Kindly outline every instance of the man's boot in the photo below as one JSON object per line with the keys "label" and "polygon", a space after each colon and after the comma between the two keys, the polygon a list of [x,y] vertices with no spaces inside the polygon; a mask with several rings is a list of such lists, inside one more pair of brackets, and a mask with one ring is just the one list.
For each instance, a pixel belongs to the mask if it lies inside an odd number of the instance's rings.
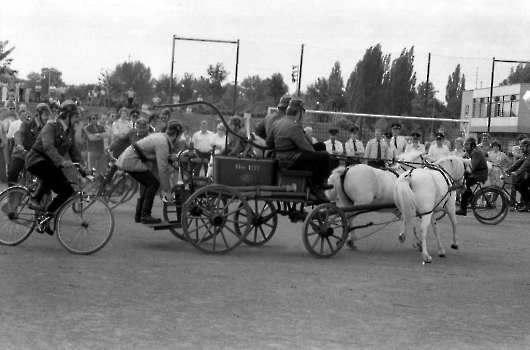
{"label": "man's boot", "polygon": [[143,204],[143,198],[138,198],[137,201],[135,215],[134,217],[135,223],[140,223],[141,221],[141,216]]}
{"label": "man's boot", "polygon": [[460,205],[461,203],[461,208],[455,212],[455,214],[461,216],[465,216],[467,215],[467,211],[468,203],[470,195],[470,191],[468,190],[466,190],[463,194],[462,192],[461,200]]}
{"label": "man's boot", "polygon": [[326,196],[322,185],[313,185],[310,191],[316,198],[315,204],[329,203],[330,201],[328,197]]}
{"label": "man's boot", "polygon": [[41,185],[39,185],[33,195],[30,202],[29,207],[30,209],[38,211],[45,211],[45,206],[41,203],[44,196],[44,195],[49,191]]}
{"label": "man's boot", "polygon": [[141,223],[144,224],[156,224],[161,222],[161,219],[152,217],[151,215],[151,211],[153,204],[153,200],[149,201],[148,200],[144,200],[142,208]]}

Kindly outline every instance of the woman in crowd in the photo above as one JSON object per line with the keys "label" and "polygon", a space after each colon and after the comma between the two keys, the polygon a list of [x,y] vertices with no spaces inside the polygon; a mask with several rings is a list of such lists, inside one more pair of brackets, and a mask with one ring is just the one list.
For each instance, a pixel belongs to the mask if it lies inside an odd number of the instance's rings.
{"label": "woman in crowd", "polygon": [[215,147],[215,154],[220,154],[225,147],[226,143],[226,129],[223,123],[219,123],[217,126],[217,133],[214,134],[211,140],[211,143],[212,147]]}
{"label": "woman in crowd", "polygon": [[500,177],[503,173],[503,169],[507,168],[511,163],[511,162],[506,154],[502,152],[500,143],[498,140],[494,140],[491,144],[491,149],[488,153],[488,159],[493,165],[489,173],[489,178],[491,185],[502,187],[502,182]]}
{"label": "woman in crowd", "polygon": [[457,156],[462,158],[465,156],[466,152],[465,152],[463,144],[464,144],[464,141],[462,137],[459,137],[455,139],[454,144],[455,145],[454,150],[450,152],[450,156],[451,155]]}
{"label": "woman in crowd", "polygon": [[[228,140],[227,148],[222,153],[231,156],[236,156],[243,152],[245,146],[243,141],[237,137],[231,134],[227,136]],[[242,122],[240,118],[236,116],[232,116],[229,121],[228,124],[232,131],[245,138],[246,138]]]}

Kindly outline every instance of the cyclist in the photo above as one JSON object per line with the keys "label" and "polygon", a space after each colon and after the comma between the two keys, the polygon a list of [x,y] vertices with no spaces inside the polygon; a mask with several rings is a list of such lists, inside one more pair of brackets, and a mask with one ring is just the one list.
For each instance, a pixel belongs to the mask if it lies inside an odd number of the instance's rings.
{"label": "cyclist", "polygon": [[[84,164],[83,160],[75,142],[75,137],[74,124],[77,120],[79,116],[77,105],[71,100],[67,100],[61,104],[55,121],[46,123],[33,146],[26,157],[26,162],[27,170],[34,175],[38,176],[40,180],[40,185],[33,195],[30,205],[31,209],[46,211],[45,215],[48,219],[52,217],[57,209],[75,192],[61,169],[73,167],[73,162],[78,162]],[[51,190],[57,194],[57,195],[45,209],[41,202],[43,196]],[[68,153],[70,159],[65,158]]]}
{"label": "cyclist", "polygon": [[469,137],[464,143],[464,148],[470,160],[470,166],[466,168],[466,171],[464,176],[466,189],[462,194],[461,201],[461,206],[460,210],[456,211],[456,215],[466,216],[467,212],[467,208],[469,200],[473,194],[470,187],[480,182],[485,182],[488,178],[488,170],[486,158],[481,150],[477,146],[475,138]]}
{"label": "cyclist", "polygon": [[513,183],[517,191],[521,193],[521,201],[525,204],[523,208],[520,209],[520,211],[530,211],[530,157],[527,156],[530,151],[530,139],[526,138],[520,142],[520,149],[522,153],[522,157],[507,170],[508,174],[515,171]]}
{"label": "cyclist", "polygon": [[[163,192],[169,193],[171,189],[169,178],[173,169],[168,161],[176,140],[182,135],[183,129],[181,122],[177,120],[169,120],[166,133],[154,133],[134,143],[130,146],[122,153],[117,162],[118,166],[128,173],[143,186],[140,193],[140,197],[137,202],[135,218],[135,222],[139,221],[144,224],[152,224],[161,223],[160,219],[152,217],[151,213],[154,199],[159,188],[161,185]],[[157,163],[160,180],[160,182],[154,175],[150,169],[151,165],[155,160]]]}
{"label": "cyclist", "polygon": [[22,122],[19,128],[14,135],[14,139],[15,145],[12,156],[12,161],[8,173],[8,183],[10,187],[17,183],[18,177],[25,164],[26,152],[29,152],[35,143],[40,132],[48,120],[51,114],[51,111],[48,105],[44,103],[39,103],[37,106],[37,111],[35,117]]}

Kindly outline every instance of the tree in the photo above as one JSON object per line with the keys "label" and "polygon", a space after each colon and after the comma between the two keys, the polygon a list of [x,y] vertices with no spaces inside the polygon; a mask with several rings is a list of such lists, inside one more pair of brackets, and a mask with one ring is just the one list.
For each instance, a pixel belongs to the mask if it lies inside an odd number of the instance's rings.
{"label": "tree", "polygon": [[393,115],[410,115],[412,108],[412,100],[414,99],[415,95],[416,76],[414,70],[414,48],[412,47],[410,51],[403,49],[399,58],[398,58],[392,62],[392,67],[390,71],[390,103],[391,101],[390,112]]}
{"label": "tree", "polygon": [[[162,103],[167,103],[169,100],[169,103],[173,103],[171,99],[169,99],[169,87],[171,79],[169,74],[161,74],[158,79],[153,79],[152,84],[150,84],[154,86],[154,93],[158,95],[162,99]],[[177,85],[177,79],[173,78],[171,83],[172,87],[172,94],[179,94],[179,89]]]}
{"label": "tree", "polygon": [[260,78],[258,74],[254,76],[248,77],[243,80],[240,86],[241,86],[242,97],[252,102],[256,102],[264,100],[268,94],[268,87],[265,81]]}
{"label": "tree", "polygon": [[341,71],[340,62],[336,61],[331,71],[328,81],[329,87],[328,95],[329,100],[327,102],[329,107],[331,107],[330,110],[339,111],[343,109],[346,105],[346,100],[344,94],[345,93],[344,84]]}
{"label": "tree", "polygon": [[381,92],[383,74],[385,73],[385,63],[387,59],[383,55],[379,44],[366,50],[366,52],[362,60],[358,62],[353,72],[351,73],[346,86],[346,92],[348,97],[347,102],[350,111],[361,113],[378,113],[380,109],[379,100],[379,96]]}
{"label": "tree", "polygon": [[13,59],[9,57],[15,48],[16,47],[13,47],[9,49],[7,47],[9,43],[9,41],[0,41],[0,76],[7,76],[12,77],[18,72],[10,67],[12,63]]}
{"label": "tree", "polygon": [[316,110],[328,110],[330,109],[328,105],[329,97],[329,84],[327,78],[321,77],[323,78],[318,78],[316,82],[308,86],[306,95],[308,100],[306,101],[308,105],[314,105]]}
{"label": "tree", "polygon": [[151,80],[152,80],[150,68],[146,66],[140,61],[133,62],[125,62],[117,65],[110,79],[120,85],[119,89],[122,99],[124,92],[131,88],[136,92],[136,100],[140,102],[145,101],[150,101],[152,91]]}
{"label": "tree", "polygon": [[55,68],[48,68],[46,67],[41,69],[41,79],[40,83],[42,87],[42,94],[49,94],[49,87],[52,86],[58,87],[66,84],[62,80],[62,72]]}
{"label": "tree", "polygon": [[270,78],[265,79],[268,89],[268,94],[276,104],[284,94],[288,93],[289,89],[287,85],[284,81],[283,77],[281,73],[274,73]]}
{"label": "tree", "polygon": [[447,116],[451,118],[457,118],[460,114],[461,105],[462,99],[462,94],[465,89],[465,76],[460,76],[460,65],[458,64],[453,73],[448,77],[448,81],[446,87],[446,92],[445,99],[447,103]]}
{"label": "tree", "polygon": [[501,85],[510,85],[520,83],[530,83],[530,64],[526,63],[524,64],[520,63],[522,64],[518,64],[515,68],[513,66],[510,70],[510,73],[507,79],[504,79]]}
{"label": "tree", "polygon": [[181,102],[189,102],[193,100],[194,90],[194,85],[195,79],[193,75],[187,72],[185,72],[183,78],[179,80],[178,84],[178,89],[181,100]]}
{"label": "tree", "polygon": [[214,105],[216,101],[222,97],[225,92],[225,90],[222,84],[227,77],[228,73],[224,67],[223,64],[218,62],[215,66],[210,65],[207,71],[209,78],[209,89],[212,95],[212,102]]}

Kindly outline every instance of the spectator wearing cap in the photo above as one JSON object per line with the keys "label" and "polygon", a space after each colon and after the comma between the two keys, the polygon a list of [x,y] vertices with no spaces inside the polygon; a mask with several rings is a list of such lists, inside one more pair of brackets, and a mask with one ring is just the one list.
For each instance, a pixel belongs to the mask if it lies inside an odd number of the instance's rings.
{"label": "spectator wearing cap", "polygon": [[308,170],[312,171],[312,176],[308,178],[310,191],[316,198],[315,204],[329,202],[329,200],[323,191],[323,186],[330,174],[330,155],[325,151],[315,151],[305,135],[301,122],[305,111],[302,99],[297,98],[292,98],[287,108],[285,117],[275,122],[267,136],[266,142],[267,146],[275,149],[275,156],[281,169],[302,170]]}
{"label": "spectator wearing cap", "polygon": [[367,158],[367,164],[373,167],[378,168],[385,168],[385,160],[388,160],[387,155],[389,147],[387,143],[383,139],[383,134],[381,128],[376,128],[374,131],[374,138],[370,139],[367,143],[365,151],[365,158]]}
{"label": "spectator wearing cap", "polygon": [[141,117],[136,123],[136,127],[130,130],[128,134],[114,140],[108,149],[112,152],[115,158],[119,157],[127,147],[149,135],[149,126],[147,120]]}
{"label": "spectator wearing cap", "polygon": [[423,153],[425,153],[425,145],[419,141],[421,134],[417,132],[412,132],[411,135],[412,139],[408,142],[406,147],[405,152],[414,151],[419,151]]}
{"label": "spectator wearing cap", "polygon": [[155,132],[163,132],[167,126],[167,124],[169,120],[171,117],[171,112],[168,108],[164,108],[161,113],[160,118],[160,120],[156,128],[155,127]]}
{"label": "spectator wearing cap", "polygon": [[439,132],[437,132],[435,140],[435,144],[430,146],[429,149],[427,157],[426,157],[428,161],[434,162],[444,157],[449,155],[450,151],[446,145],[444,144],[444,140],[445,138],[443,133]]}
{"label": "spectator wearing cap", "polygon": [[346,161],[346,166],[354,164],[360,164],[359,156],[360,157],[364,156],[365,150],[363,144],[361,140],[359,140],[358,134],[359,128],[354,125],[349,129],[350,133],[350,138],[345,144],[345,151],[348,158]]}
{"label": "spectator wearing cap", "polygon": [[[155,218],[151,215],[154,199],[159,188],[167,194],[171,191],[170,176],[174,169],[169,163],[170,154],[174,151],[174,145],[182,133],[182,125],[180,121],[176,120],[171,120],[168,124],[167,130],[163,133],[154,133],[134,143],[125,150],[120,156],[116,164],[130,175],[141,184],[140,196],[137,201],[135,215],[135,222],[141,222],[145,224],[149,224],[160,223],[161,219]],[[156,161],[160,182],[150,169],[151,164]],[[167,196],[169,201],[171,196]]]}
{"label": "spectator wearing cap", "polygon": [[98,174],[105,175],[107,168],[104,145],[104,139],[109,138],[109,134],[104,126],[99,124],[99,115],[93,112],[89,117],[89,124],[83,129],[87,137],[87,149],[88,167],[96,169]]}
{"label": "spectator wearing cap", "polygon": [[199,163],[195,165],[194,170],[194,176],[200,176],[201,168],[204,168],[205,173],[207,169],[207,162],[209,161],[211,154],[211,148],[212,146],[211,141],[214,135],[214,133],[208,130],[209,125],[206,120],[202,120],[200,124],[200,130],[196,132],[192,135],[191,142],[193,143],[193,147],[196,149],[198,156],[204,160],[204,164]]}
{"label": "spectator wearing cap", "polygon": [[133,128],[131,123],[128,119],[129,114],[127,109],[124,107],[120,109],[118,113],[119,119],[114,122],[112,126],[112,133],[114,138],[118,138],[128,134],[129,131]]}
{"label": "spectator wearing cap", "polygon": [[405,152],[407,144],[407,140],[402,136],[400,134],[401,129],[401,125],[398,123],[394,123],[391,125],[391,129],[392,135],[390,139],[390,146],[392,150],[392,154],[394,155],[394,158]]}
{"label": "spectator wearing cap", "polygon": [[136,123],[137,121],[140,116],[140,111],[139,111],[136,109],[132,109],[129,115],[130,115],[130,121],[132,125],[132,128],[134,128],[136,127]]}
{"label": "spectator wearing cap", "polygon": [[326,151],[332,155],[342,155],[344,151],[344,148],[342,144],[339,140],[337,140],[338,129],[333,128],[328,130],[330,137],[330,139],[326,140],[324,143],[326,147]]}
{"label": "spectator wearing cap", "polygon": [[286,110],[292,97],[288,94],[284,94],[280,99],[279,103],[277,107],[277,111],[273,113],[266,116],[262,121],[258,123],[255,127],[254,133],[259,137],[266,140],[268,132],[271,130],[273,123],[283,118],[286,114]]}
{"label": "spectator wearing cap", "polygon": [[[448,151],[452,151],[452,146],[450,141],[445,138],[445,129],[442,127],[441,126],[438,130],[438,133],[440,133],[444,135],[444,137],[443,144],[450,150]],[[436,139],[429,144],[431,145],[429,146],[434,146],[436,143]],[[436,134],[435,137],[436,138]]]}

